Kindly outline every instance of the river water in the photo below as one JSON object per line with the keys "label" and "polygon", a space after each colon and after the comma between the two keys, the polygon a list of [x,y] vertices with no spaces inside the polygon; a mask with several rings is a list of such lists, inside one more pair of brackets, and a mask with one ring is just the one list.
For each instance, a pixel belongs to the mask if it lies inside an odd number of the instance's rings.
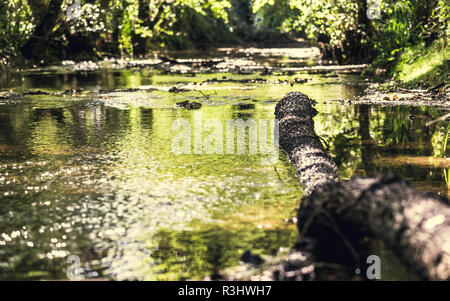
{"label": "river water", "polygon": [[[292,222],[302,194],[295,172],[282,152],[271,164],[263,164],[264,153],[226,154],[223,136],[223,153],[195,153],[195,128],[201,115],[203,128],[207,120],[214,120],[225,127],[228,120],[272,121],[276,103],[289,91],[301,91],[318,101],[315,129],[326,143],[343,179],[358,175],[374,176],[382,172],[397,174],[422,190],[449,195],[449,149],[445,144],[449,122],[441,121],[426,127],[427,122],[446,114],[440,107],[349,105],[336,101],[362,95],[373,79],[361,77],[356,66],[351,68],[317,67],[317,50],[310,48],[289,48],[285,49],[224,49],[208,53],[171,53],[178,63],[166,63],[162,60],[110,61],[80,65],[65,61],[64,65],[13,72],[0,77],[0,91],[13,90],[26,96],[0,100],[0,279],[73,279],[92,278],[162,280],[201,279],[237,264],[245,250],[264,255],[274,255],[294,244],[297,230]],[[174,137],[181,132],[173,128],[178,119],[192,126],[180,136],[190,143],[189,153],[178,154],[173,151]],[[408,279],[391,264],[383,271],[388,279]],[[176,102],[187,101],[201,103],[201,108],[193,110],[177,107]],[[205,139],[210,133],[205,129],[199,137]]]}

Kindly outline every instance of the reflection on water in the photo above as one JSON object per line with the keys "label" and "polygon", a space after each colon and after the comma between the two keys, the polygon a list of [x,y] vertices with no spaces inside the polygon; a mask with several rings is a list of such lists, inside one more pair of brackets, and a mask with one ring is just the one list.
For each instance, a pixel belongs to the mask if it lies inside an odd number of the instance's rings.
{"label": "reflection on water", "polygon": [[442,122],[436,125],[426,126],[427,122],[443,115],[444,111],[438,108],[428,107],[370,107],[365,105],[348,107],[349,112],[343,115],[342,107],[333,112],[330,105],[322,109],[319,104],[320,115],[326,118],[316,118],[316,130],[325,136],[333,156],[338,166],[341,177],[346,178],[356,175],[362,175],[375,176],[381,173],[390,173],[395,174],[409,181],[417,187],[426,191],[438,192],[448,196],[449,192],[449,183],[445,176],[450,166],[449,153],[446,136],[449,131],[448,122]]}
{"label": "reflection on water", "polygon": [[[166,249],[162,232],[186,239],[190,235],[202,245],[206,239],[210,244],[206,248],[220,248],[221,243],[237,247],[221,250],[228,254],[226,262],[237,261],[244,249],[255,248],[263,238],[250,234],[256,230],[276,232],[282,239],[273,240],[274,234],[268,234],[264,244],[273,244],[272,249],[291,244],[296,236],[292,225],[285,225],[284,221],[302,193],[288,163],[281,161],[275,166],[261,166],[258,156],[242,155],[176,155],[171,152],[171,123],[180,117],[192,120],[194,112],[171,109],[157,109],[138,107],[119,109],[102,105],[85,105],[83,101],[66,103],[61,107],[61,102],[55,101],[55,108],[48,102],[41,108],[39,102],[29,105],[6,105],[1,107],[1,160],[0,185],[3,206],[0,210],[2,239],[2,277],[9,278],[13,277],[64,278],[64,257],[77,254],[92,271],[85,276],[97,275],[99,267],[108,267],[106,275],[120,278],[171,279],[187,275],[176,273],[175,266],[166,273],[160,271],[163,265],[155,265]],[[248,224],[236,237],[238,244],[191,234],[204,231],[204,224],[215,224],[217,229],[209,232],[212,237],[220,238],[228,223],[238,225],[240,217],[234,213],[237,208],[251,207],[259,215],[268,204],[281,211],[272,213],[273,224],[264,220],[257,224]],[[231,106],[205,108],[202,112],[205,118],[231,119],[241,109]],[[187,263],[193,265],[190,277],[201,277],[211,271],[208,264],[197,266],[204,254],[196,253],[186,257]],[[274,105],[255,105],[256,114],[270,115]],[[171,260],[182,260],[185,256],[180,254]],[[231,236],[223,234],[223,240]],[[246,218],[251,218],[251,210]]]}
{"label": "reflection on water", "polygon": [[[260,155],[176,155],[171,152],[172,123],[178,118],[193,121],[194,112],[173,107],[175,103],[186,99],[202,102],[202,118],[222,120],[241,118],[272,119],[276,101],[289,91],[299,90],[318,100],[317,108],[320,113],[315,119],[316,130],[327,142],[330,152],[338,164],[341,177],[346,178],[356,175],[375,175],[381,172],[396,173],[424,190],[448,194],[449,152],[444,143],[449,124],[443,121],[427,127],[426,122],[444,114],[438,108],[345,106],[329,100],[347,98],[360,93],[365,84],[355,75],[340,75],[336,78],[309,74],[290,74],[287,78],[309,78],[307,83],[293,87],[289,84],[219,83],[205,85],[202,93],[195,91],[176,94],[162,91],[112,92],[106,95],[38,96],[19,101],[0,103],[0,263],[0,279],[64,279],[69,265],[66,261],[68,255],[80,256],[84,277],[103,277],[119,279],[198,279],[216,273],[225,267],[237,264],[241,255],[247,250],[262,254],[275,254],[279,248],[292,246],[296,238],[295,226],[284,221],[292,215],[302,193],[294,171],[284,156],[274,166],[260,165]],[[46,72],[25,74],[18,73],[0,86],[57,90],[86,89],[100,84],[105,89],[171,85],[194,82],[191,75],[171,75],[145,69],[140,71],[125,70],[72,73]],[[248,78],[253,75],[197,74],[194,81],[225,77]],[[281,75],[268,75],[268,79],[276,79]]]}

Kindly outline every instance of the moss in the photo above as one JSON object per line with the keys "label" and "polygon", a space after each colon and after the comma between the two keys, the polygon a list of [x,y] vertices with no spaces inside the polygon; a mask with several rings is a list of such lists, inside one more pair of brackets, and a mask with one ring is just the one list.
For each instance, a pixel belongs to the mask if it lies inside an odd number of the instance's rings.
{"label": "moss", "polygon": [[393,76],[405,86],[410,87],[428,87],[447,81],[450,75],[450,50],[445,44],[443,40],[437,40],[430,46],[425,48],[423,43],[410,48],[400,55],[397,65],[393,68]]}

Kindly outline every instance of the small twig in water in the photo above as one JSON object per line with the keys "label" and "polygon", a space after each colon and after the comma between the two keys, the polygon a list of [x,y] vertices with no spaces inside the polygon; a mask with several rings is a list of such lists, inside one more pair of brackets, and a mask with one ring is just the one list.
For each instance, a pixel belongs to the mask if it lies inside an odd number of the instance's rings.
{"label": "small twig in water", "polygon": [[277,176],[280,181],[280,183],[281,181],[284,186],[285,184],[285,183],[282,179],[277,169],[276,170],[276,166],[274,166],[274,170],[277,175]]}
{"label": "small twig in water", "polygon": [[203,95],[208,101],[211,95],[208,95],[204,93],[200,90],[196,90]]}
{"label": "small twig in water", "polygon": [[430,121],[426,123],[426,126],[429,126],[440,121],[443,121],[447,119],[448,118],[450,118],[450,113],[449,113],[445,114],[445,115],[438,118],[434,120]]}

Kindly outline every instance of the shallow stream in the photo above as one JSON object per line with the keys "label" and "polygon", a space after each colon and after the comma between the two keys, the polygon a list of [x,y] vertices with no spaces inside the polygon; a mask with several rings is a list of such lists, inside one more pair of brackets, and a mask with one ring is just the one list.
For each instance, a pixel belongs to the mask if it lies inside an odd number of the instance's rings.
{"label": "shallow stream", "polygon": [[[450,124],[445,120],[426,125],[447,112],[440,107],[350,105],[336,101],[363,95],[365,88],[374,80],[361,77],[359,66],[345,68],[317,65],[317,51],[312,48],[288,48],[284,49],[224,49],[208,53],[172,53],[170,57],[178,59],[176,64],[159,59],[76,64],[67,61],[61,66],[23,70],[0,76],[0,91],[14,90],[20,97],[0,100],[0,279],[38,279],[95,278],[163,280],[200,279],[237,264],[246,249],[259,254],[273,255],[293,245],[297,236],[293,220],[302,192],[294,171],[283,153],[271,164],[262,164],[266,154],[249,152],[227,154],[225,135],[216,141],[223,141],[222,154],[215,148],[213,154],[195,153],[200,116],[203,141],[212,133],[204,127],[207,120],[217,120],[225,132],[227,120],[256,120],[260,139],[260,122],[274,119],[275,104],[289,91],[301,91],[317,101],[316,131],[326,142],[343,178],[359,175],[376,175],[382,172],[396,174],[423,190],[448,195],[450,183],[449,147],[445,143]],[[173,130],[178,119],[192,126],[180,136],[190,143],[190,153],[177,154],[173,152],[173,142],[180,129]],[[385,264],[383,280],[408,278],[395,264]],[[190,110],[174,105],[185,100],[202,104],[200,109]]]}

